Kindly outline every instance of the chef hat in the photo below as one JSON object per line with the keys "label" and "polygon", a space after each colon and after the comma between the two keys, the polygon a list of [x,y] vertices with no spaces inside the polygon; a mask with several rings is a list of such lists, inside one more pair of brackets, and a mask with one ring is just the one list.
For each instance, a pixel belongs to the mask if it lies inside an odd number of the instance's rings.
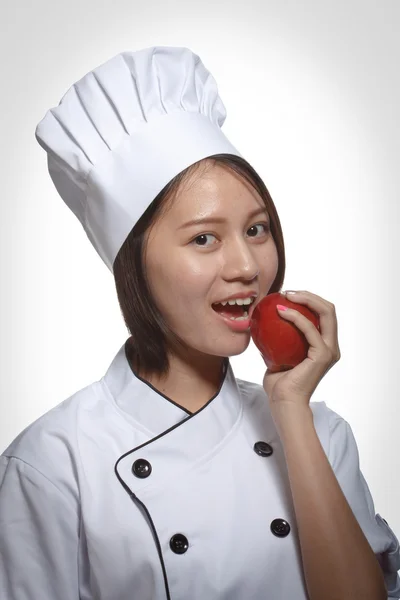
{"label": "chef hat", "polygon": [[57,107],[49,109],[37,126],[35,136],[40,145],[46,150],[49,174],[59,194],[81,223],[90,241],[111,272],[116,255],[133,227],[157,195],[172,178],[195,162],[214,154],[225,153],[241,156],[221,131],[227,113],[218,93],[216,81],[196,54],[186,48],[157,46],[134,52],[128,51],[120,53],[87,74],[66,91]]}

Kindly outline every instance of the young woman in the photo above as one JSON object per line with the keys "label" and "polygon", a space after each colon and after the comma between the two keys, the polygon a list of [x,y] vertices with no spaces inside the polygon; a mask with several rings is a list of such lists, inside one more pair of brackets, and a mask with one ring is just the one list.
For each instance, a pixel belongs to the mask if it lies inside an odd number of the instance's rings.
{"label": "young woman", "polygon": [[[262,385],[236,378],[228,359],[245,351],[250,341],[249,319],[256,305],[269,293],[281,291],[285,272],[284,242],[277,211],[263,181],[220,131],[226,115],[215,81],[196,54],[185,48],[157,47],[117,55],[82,78],[67,91],[58,106],[48,111],[36,129],[37,140],[47,152],[49,172],[59,194],[78,218],[95,249],[114,276],[121,311],[130,335],[101,379],[76,392],[22,431],[0,457],[0,597],[5,600],[284,600],[340,600],[400,598],[400,551],[397,536],[375,509],[369,488],[360,470],[357,446],[350,425],[323,402],[309,402],[319,382],[340,357],[334,304],[307,290],[290,297],[320,314],[321,333],[296,309],[279,313],[302,331],[311,345],[307,359],[288,372],[266,373]],[[238,298],[239,307],[228,302]]]}

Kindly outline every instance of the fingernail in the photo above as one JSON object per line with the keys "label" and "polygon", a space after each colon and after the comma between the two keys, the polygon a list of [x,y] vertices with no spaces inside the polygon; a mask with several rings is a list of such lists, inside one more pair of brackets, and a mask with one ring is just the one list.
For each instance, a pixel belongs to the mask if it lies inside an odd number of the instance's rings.
{"label": "fingernail", "polygon": [[295,291],[289,290],[285,290],[287,291],[281,292],[286,295],[287,294],[292,295],[298,293]]}
{"label": "fingernail", "polygon": [[288,309],[287,307],[283,305],[278,304],[276,305],[278,310],[283,311],[289,310]]}

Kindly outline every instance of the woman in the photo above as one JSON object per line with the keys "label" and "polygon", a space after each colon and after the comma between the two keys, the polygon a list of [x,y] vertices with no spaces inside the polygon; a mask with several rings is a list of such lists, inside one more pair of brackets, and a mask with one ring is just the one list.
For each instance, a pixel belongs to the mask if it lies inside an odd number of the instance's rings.
{"label": "woman", "polygon": [[0,592],[5,600],[46,599],[75,600],[205,600],[254,600],[359,598],[367,599],[400,598],[400,548],[394,532],[374,509],[373,500],[359,466],[357,446],[349,424],[323,402],[309,402],[321,378],[340,358],[334,305],[308,290],[291,296],[320,314],[321,333],[295,309],[279,313],[302,330],[311,345],[307,359],[289,372],[264,374],[263,386],[235,378],[228,357],[244,353],[250,341],[249,319],[233,320],[245,309],[224,303],[228,298],[253,298],[248,315],[266,294],[281,291],[285,269],[284,243],[277,211],[263,182],[220,130],[226,115],[215,81],[197,56],[185,48],[156,47],[117,55],[78,81],[38,125],[35,136],[48,155],[49,172],[61,197],[76,215],[97,252],[113,274],[121,310],[130,335],[113,360],[104,377],[74,394],[27,427],[2,454],[0,465]]}

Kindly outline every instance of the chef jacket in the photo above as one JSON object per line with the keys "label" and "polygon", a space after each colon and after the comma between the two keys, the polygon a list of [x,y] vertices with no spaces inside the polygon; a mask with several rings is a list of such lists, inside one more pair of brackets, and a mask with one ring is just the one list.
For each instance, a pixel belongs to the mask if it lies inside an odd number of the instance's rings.
{"label": "chef jacket", "polygon": [[[218,392],[205,406],[193,414],[172,401],[134,373],[127,359],[124,344],[115,356],[105,375],[51,409],[21,432],[0,457],[0,596],[2,600],[308,600],[302,565],[298,531],[282,443],[273,422],[263,385],[235,378],[229,359],[225,357],[222,381]],[[350,425],[323,402],[310,402],[315,429],[342,490],[383,571],[389,598],[400,598],[400,543],[385,519],[375,512],[373,500],[360,468],[358,450]]]}

